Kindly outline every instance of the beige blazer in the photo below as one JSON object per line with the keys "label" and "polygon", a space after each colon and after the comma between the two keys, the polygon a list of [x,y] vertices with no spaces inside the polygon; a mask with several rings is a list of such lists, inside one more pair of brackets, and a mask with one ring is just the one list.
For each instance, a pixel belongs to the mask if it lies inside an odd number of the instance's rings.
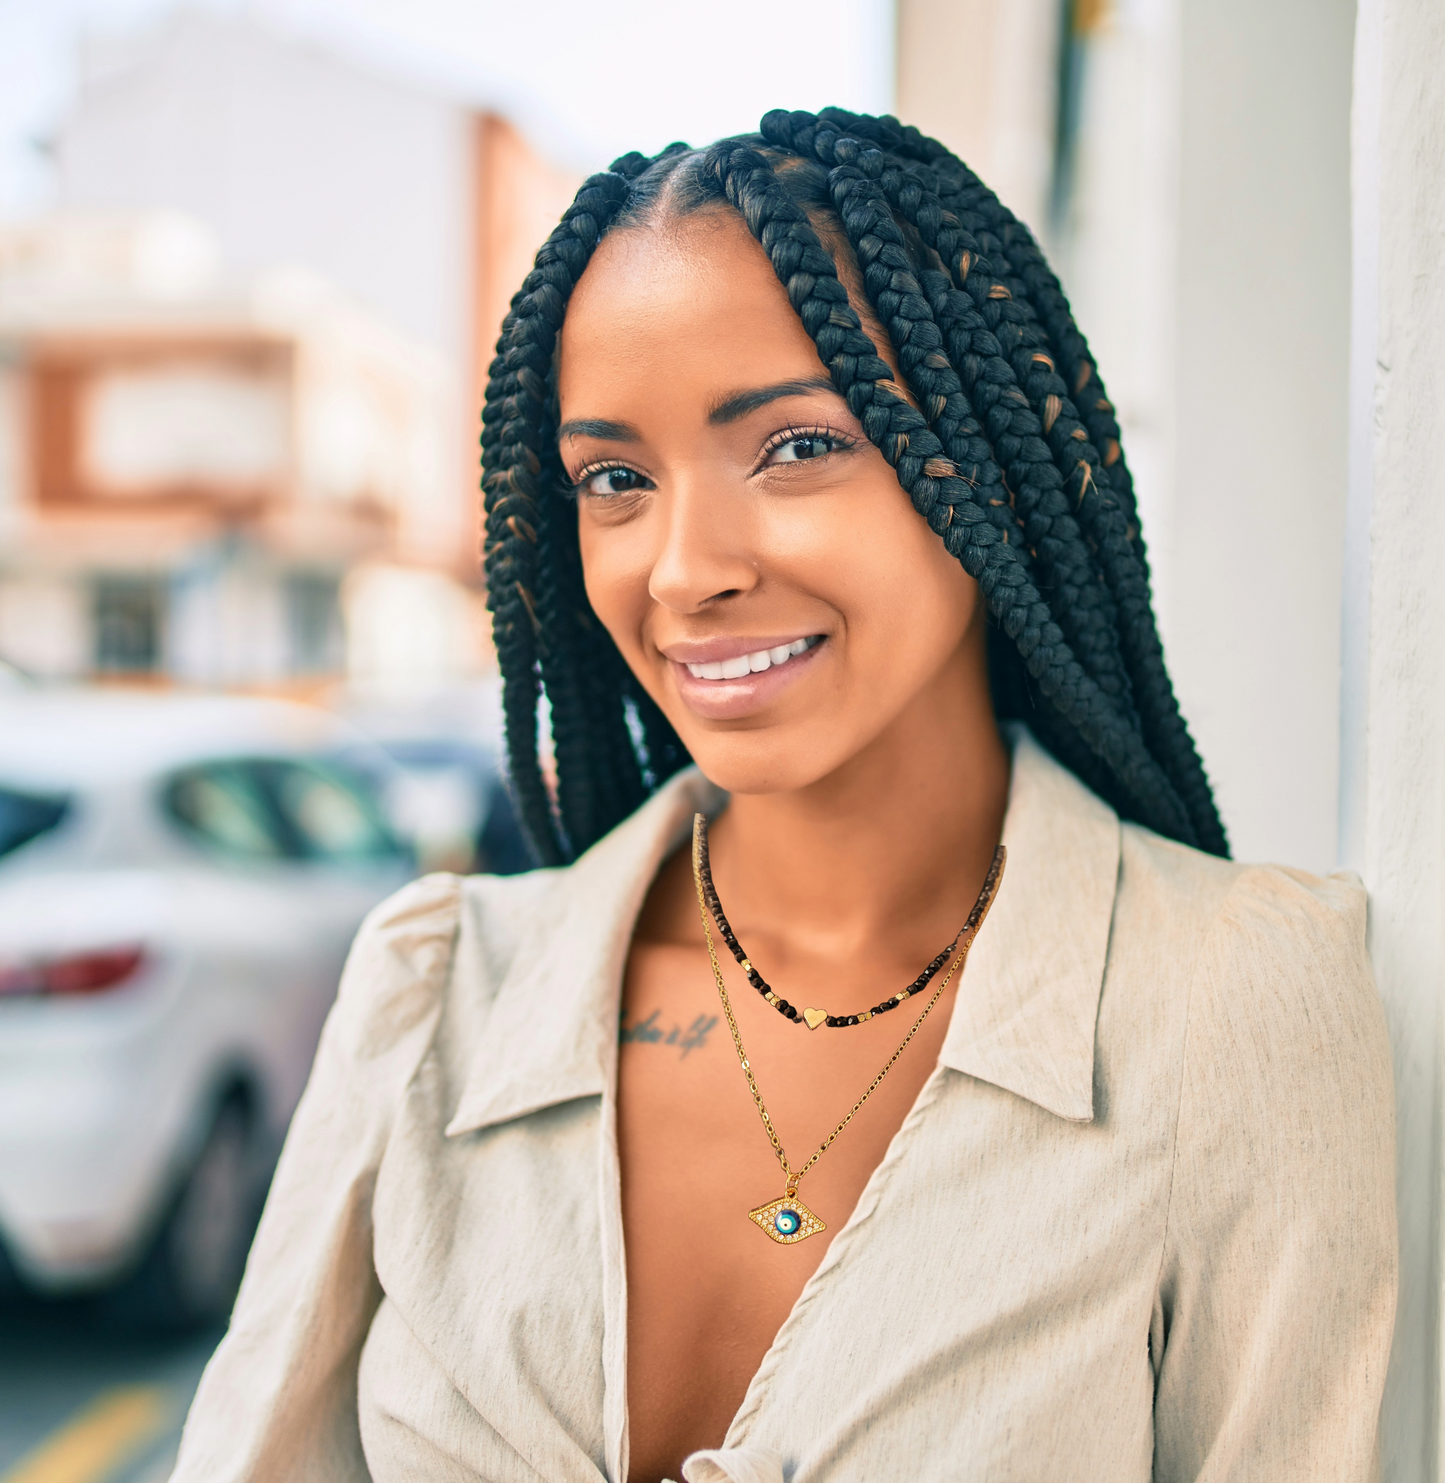
{"label": "beige blazer", "polygon": [[[1397,1287],[1390,1051],[1364,948],[1365,895],[1354,883],[1219,861],[1126,824],[1023,734],[1018,741],[1004,834],[1010,863],[998,900],[971,954],[937,1068],[764,1359],[720,1450],[688,1460],[689,1483],[840,1483],[844,1480],[1089,1480],[1362,1480],[1370,1477]],[[614,1099],[620,984],[633,923],[659,864],[720,795],[689,771],[569,868],[510,878],[432,876],[376,909],[359,935],[279,1167],[229,1333],[205,1373],[185,1431],[176,1482],[587,1483],[627,1478],[626,1308]]]}

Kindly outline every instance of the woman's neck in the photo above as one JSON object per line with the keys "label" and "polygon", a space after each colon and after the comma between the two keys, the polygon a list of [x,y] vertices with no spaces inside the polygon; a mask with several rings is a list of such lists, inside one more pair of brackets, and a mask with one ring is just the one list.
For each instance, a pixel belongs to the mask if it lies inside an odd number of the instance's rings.
{"label": "woman's neck", "polygon": [[836,772],[799,791],[735,796],[712,830],[712,860],[718,887],[740,931],[746,922],[771,935],[783,932],[801,947],[810,941],[835,953],[876,941],[880,934],[933,941],[941,921],[966,915],[1001,834],[1009,780],[1009,753],[996,725],[986,685],[970,680],[931,687],[888,730]]}

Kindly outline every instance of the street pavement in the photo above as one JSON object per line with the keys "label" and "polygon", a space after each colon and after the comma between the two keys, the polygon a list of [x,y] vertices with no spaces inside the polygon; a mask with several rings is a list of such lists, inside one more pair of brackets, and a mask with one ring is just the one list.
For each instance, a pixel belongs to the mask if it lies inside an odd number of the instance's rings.
{"label": "street pavement", "polygon": [[43,1303],[0,1299],[0,1483],[164,1483],[173,1468],[184,1414],[204,1366],[219,1339],[219,1330],[175,1336],[147,1333],[100,1314],[87,1302]]}

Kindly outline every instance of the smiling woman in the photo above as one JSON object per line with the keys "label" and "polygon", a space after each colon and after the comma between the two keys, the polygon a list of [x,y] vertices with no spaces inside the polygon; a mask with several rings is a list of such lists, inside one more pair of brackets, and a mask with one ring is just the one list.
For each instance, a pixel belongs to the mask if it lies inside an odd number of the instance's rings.
{"label": "smiling woman", "polygon": [[[557,389],[566,402],[568,367],[656,366],[688,359],[752,369],[751,385],[713,385],[699,415],[709,435],[695,447],[752,457],[751,485],[773,483],[783,462],[831,462],[866,449],[873,476],[901,486],[938,536],[930,551],[976,578],[992,617],[992,701],[1000,716],[1022,715],[1052,750],[1124,815],[1219,854],[1225,838],[1195,751],[1177,711],[1149,607],[1147,568],[1113,410],[1059,288],[1026,230],[941,146],[886,123],[831,111],[822,116],[769,114],[761,139],[726,141],[705,154],[675,147],[654,161],[631,155],[587,184],[542,253],[505,326],[487,402],[488,573],[507,688],[510,747],[528,825],[545,859],[562,859],[602,834],[683,760],[670,713],[633,664],[597,683],[617,650],[587,630],[571,523],[559,526],[545,487],[568,478],[585,502],[657,488],[636,459],[643,436],[638,422],[578,405],[557,431],[546,390],[559,333],[553,306],[568,300]],[[554,817],[534,761],[537,666],[551,698],[558,755],[560,817]],[[620,286],[610,326],[587,322],[603,276]],[[713,237],[712,271],[700,273],[687,234]],[[737,452],[763,417],[771,439]],[[753,331],[771,321],[774,341],[765,348]]]}
{"label": "smiling woman", "polygon": [[[509,879],[430,877],[383,906],[360,935],[270,1200],[234,1322],[197,1396],[177,1480],[470,1478],[790,1483],[875,1479],[1363,1479],[1370,1476],[1395,1292],[1390,1058],[1364,952],[1362,893],[1352,883],[1235,864],[1163,666],[1130,481],[1109,401],[1060,289],[1028,233],[959,161],[894,119],[770,113],[760,135],[622,160],[585,184],[513,302],[494,363],[483,432],[489,589],[504,679],[512,779],[544,870]],[[546,690],[558,766],[552,793],[538,764],[538,707]]]}

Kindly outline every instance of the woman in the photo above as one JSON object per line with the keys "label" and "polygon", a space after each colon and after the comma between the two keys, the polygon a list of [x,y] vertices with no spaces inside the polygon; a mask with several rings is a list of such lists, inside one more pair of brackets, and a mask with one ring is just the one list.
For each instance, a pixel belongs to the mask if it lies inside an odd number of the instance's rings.
{"label": "woman", "polygon": [[[518,803],[547,869],[514,879],[422,880],[376,911],[359,938],[281,1164],[230,1331],[201,1384],[177,1479],[1039,1479],[1365,1479],[1370,1473],[1396,1294],[1389,1053],[1363,947],[1364,898],[1353,884],[1228,863],[1224,834],[1161,662],[1134,504],[1110,404],[1057,284],[1025,229],[945,149],[892,121],[829,112],[768,115],[759,136],[624,160],[586,183],[512,305],[492,371],[483,436],[489,579]],[[545,790],[536,747],[539,678],[551,707],[557,797]]]}

